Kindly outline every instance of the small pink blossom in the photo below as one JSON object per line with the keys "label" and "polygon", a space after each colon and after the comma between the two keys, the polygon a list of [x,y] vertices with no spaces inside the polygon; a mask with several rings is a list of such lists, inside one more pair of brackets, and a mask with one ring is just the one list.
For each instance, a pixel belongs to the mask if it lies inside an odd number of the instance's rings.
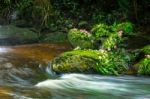
{"label": "small pink blossom", "polygon": [[88,31],[84,29],[80,29],[80,32],[89,33]]}
{"label": "small pink blossom", "polygon": [[123,30],[119,30],[121,31],[118,31],[118,36],[121,37],[123,36]]}
{"label": "small pink blossom", "polygon": [[81,32],[89,36],[91,36],[91,35],[88,31],[84,29],[80,29],[80,33]]}

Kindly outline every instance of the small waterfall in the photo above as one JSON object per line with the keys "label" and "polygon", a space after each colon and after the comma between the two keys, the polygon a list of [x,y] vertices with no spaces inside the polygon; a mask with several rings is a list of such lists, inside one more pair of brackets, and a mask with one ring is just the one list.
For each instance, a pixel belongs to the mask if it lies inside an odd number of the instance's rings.
{"label": "small waterfall", "polygon": [[48,73],[51,78],[55,78],[59,76],[57,75],[56,72],[53,71],[52,67],[51,62],[49,62],[47,67],[46,68],[46,73]]}

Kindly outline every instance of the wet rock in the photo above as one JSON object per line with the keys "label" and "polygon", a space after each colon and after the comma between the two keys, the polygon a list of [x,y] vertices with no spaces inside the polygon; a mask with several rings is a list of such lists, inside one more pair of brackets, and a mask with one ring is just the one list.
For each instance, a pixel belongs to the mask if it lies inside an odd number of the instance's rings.
{"label": "wet rock", "polygon": [[0,45],[12,45],[19,44],[28,43],[37,42],[38,40],[38,34],[34,32],[29,30],[30,29],[25,28],[21,28],[11,25],[7,25],[5,26],[1,26],[0,29]]}

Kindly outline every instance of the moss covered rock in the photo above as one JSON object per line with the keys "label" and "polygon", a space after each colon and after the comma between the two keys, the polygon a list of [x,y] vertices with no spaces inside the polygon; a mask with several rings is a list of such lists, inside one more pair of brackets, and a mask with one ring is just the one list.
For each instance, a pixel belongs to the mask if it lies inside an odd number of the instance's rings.
{"label": "moss covered rock", "polygon": [[75,50],[73,51],[72,51],[64,53],[58,57],[53,60],[52,63],[52,67],[54,71],[59,73],[78,72],[87,73],[92,72],[107,75],[117,75],[122,73],[126,71],[127,67],[126,66],[126,62],[122,60],[125,60],[119,56],[120,57],[116,57],[118,56],[115,52],[115,54],[102,50],[99,51],[95,50]]}
{"label": "moss covered rock", "polygon": [[85,73],[92,72],[92,68],[95,64],[95,61],[93,59],[77,55],[72,55],[74,56],[62,56],[58,58],[55,59],[52,63],[53,69],[55,72],[62,73],[74,73],[72,72],[81,73]]}
{"label": "moss covered rock", "polygon": [[80,47],[82,49],[87,49],[94,48],[94,39],[92,35],[88,32],[85,30],[71,29],[68,34],[68,39],[70,43],[71,43],[73,47]]}
{"label": "moss covered rock", "polygon": [[96,64],[96,60],[97,62],[96,58],[98,58],[98,53],[94,51],[82,50],[73,50],[75,51],[66,52],[61,55],[53,60],[52,63],[52,67],[55,72],[61,73],[68,72],[66,73],[71,72],[77,72],[82,73],[80,72],[84,73],[93,72],[93,68]]}

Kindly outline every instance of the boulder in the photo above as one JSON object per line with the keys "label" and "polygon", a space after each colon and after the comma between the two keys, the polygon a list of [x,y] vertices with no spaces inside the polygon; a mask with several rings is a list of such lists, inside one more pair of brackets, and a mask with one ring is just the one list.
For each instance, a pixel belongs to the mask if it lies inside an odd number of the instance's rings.
{"label": "boulder", "polygon": [[97,73],[107,75],[116,75],[124,73],[127,69],[126,65],[127,63],[124,58],[121,58],[121,56],[115,53],[111,53],[103,50],[76,50],[72,51],[66,52],[62,54],[58,57],[53,60],[52,60],[51,64],[52,68],[52,70],[58,73],[91,73]]}
{"label": "boulder", "polygon": [[11,25],[6,25],[4,26],[0,26],[0,44],[2,45],[4,45],[11,44],[9,45],[13,44],[11,45],[17,44],[28,43],[37,42],[38,40],[38,34],[26,28],[21,28]]}
{"label": "boulder", "polygon": [[96,53],[91,51],[85,50],[76,50],[72,51],[66,52],[61,55],[53,60],[51,63],[52,63],[51,65],[53,70],[58,73],[74,73],[72,72],[81,73],[87,73],[91,72],[89,73],[93,72],[93,68],[96,64],[97,60],[95,56],[98,54]]}

